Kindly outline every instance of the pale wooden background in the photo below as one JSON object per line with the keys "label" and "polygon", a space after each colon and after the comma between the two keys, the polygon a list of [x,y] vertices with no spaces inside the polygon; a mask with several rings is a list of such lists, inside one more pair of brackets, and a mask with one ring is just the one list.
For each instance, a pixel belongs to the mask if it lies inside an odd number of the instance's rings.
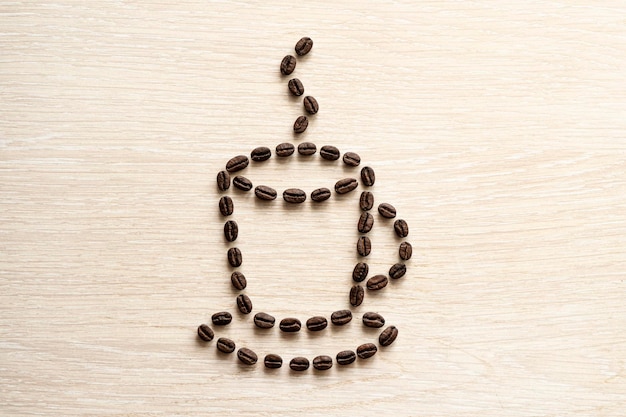
{"label": "pale wooden background", "polygon": [[[360,2],[333,2],[83,2],[3,2],[0,6],[0,241],[0,414],[60,416],[290,416],[297,415],[474,416],[623,416],[626,409],[626,3],[622,1],[515,2],[399,1]],[[407,277],[367,300],[354,314],[377,310],[401,330],[396,344],[368,361],[322,374],[245,368],[195,340],[195,327],[220,309],[235,311],[217,205],[215,175],[230,157],[258,146],[305,140],[358,152],[377,171],[376,199],[394,204],[409,223],[415,251]],[[251,195],[236,197],[236,216],[254,310],[303,318],[345,307],[354,255],[356,194],[315,209],[310,203],[291,210],[280,201],[261,206]],[[254,332],[249,317],[235,316],[234,324],[220,332],[264,355],[272,351],[284,356],[330,354],[375,339],[377,332],[365,332],[356,320],[344,332],[329,329],[319,336]],[[330,186],[349,172],[337,164],[320,164],[319,157],[247,169],[251,180],[278,188]],[[292,137],[291,125],[301,111],[301,101],[290,98],[277,67],[301,35],[314,38],[314,51],[299,63],[295,73],[322,107],[301,139]],[[397,242],[380,221],[373,232],[372,267],[383,272],[394,259]]]}

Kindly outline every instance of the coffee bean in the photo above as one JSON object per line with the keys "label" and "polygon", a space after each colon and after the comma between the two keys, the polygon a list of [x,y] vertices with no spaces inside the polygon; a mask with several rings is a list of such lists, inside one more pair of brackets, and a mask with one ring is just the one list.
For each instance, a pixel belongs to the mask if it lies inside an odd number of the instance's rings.
{"label": "coffee bean", "polygon": [[310,142],[304,142],[298,145],[298,153],[304,156],[309,156],[315,154],[317,150],[316,145]]}
{"label": "coffee bean", "polygon": [[340,326],[344,325],[348,323],[352,320],[352,314],[350,310],[340,310],[332,313],[331,318],[331,322],[335,325]]}
{"label": "coffee bean", "polygon": [[225,312],[219,312],[212,315],[212,321],[214,325],[219,326],[224,326],[230,324],[232,320],[232,315],[228,312],[223,311]]}
{"label": "coffee bean", "polygon": [[377,351],[377,346],[372,343],[367,343],[360,345],[357,349],[357,356],[362,359],[366,359],[371,357],[375,355]]}
{"label": "coffee bean", "polygon": [[402,263],[396,263],[390,268],[389,273],[390,278],[394,279],[398,279],[402,277],[406,274],[406,265]]}
{"label": "coffee bean", "polygon": [[362,262],[358,262],[355,266],[353,270],[352,277],[355,282],[362,282],[366,278],[369,271],[369,267],[367,263]]}
{"label": "coffee bean", "polygon": [[302,203],[306,200],[306,193],[302,190],[295,188],[290,188],[292,189],[288,189],[283,192],[283,197],[286,202],[295,204]]}
{"label": "coffee bean", "polygon": [[289,75],[295,70],[296,64],[296,59],[294,56],[290,55],[286,55],[281,62],[280,69],[280,70],[283,75]]}
{"label": "coffee bean", "polygon": [[360,256],[364,257],[368,256],[371,252],[371,240],[366,236],[362,236],[358,239],[357,246],[357,252]]}
{"label": "coffee bean", "polygon": [[377,328],[384,326],[385,322],[385,320],[382,315],[379,314],[374,312],[368,312],[363,315],[362,321],[363,319],[363,323],[366,327]]}
{"label": "coffee bean", "polygon": [[227,172],[231,173],[236,172],[242,170],[247,167],[249,163],[249,158],[244,155],[239,155],[232,158],[227,162],[226,167]]}
{"label": "coffee bean", "polygon": [[374,204],[374,197],[372,193],[367,191],[363,191],[361,194],[359,202],[359,205],[362,211],[367,211],[371,210]]}
{"label": "coffee bean", "polygon": [[253,188],[253,184],[252,183],[248,178],[241,176],[235,176],[233,180],[233,185],[237,188],[243,191],[249,191]]}
{"label": "coffee bean", "polygon": [[277,191],[272,188],[267,186],[262,185],[255,187],[255,194],[259,199],[269,201],[276,199],[277,195]]}
{"label": "coffee bean", "polygon": [[282,367],[283,360],[282,359],[279,355],[273,354],[269,354],[265,356],[264,361],[265,367],[271,369],[276,369]]}
{"label": "coffee bean", "polygon": [[239,310],[242,314],[248,314],[252,311],[253,307],[252,303],[250,299],[247,295],[243,294],[240,294],[237,298],[236,300],[237,306]]}
{"label": "coffee bean", "polygon": [[311,38],[307,37],[303,37],[296,43],[295,48],[295,52],[300,56],[307,55],[305,54],[309,53],[313,46],[313,42]]}
{"label": "coffee bean", "polygon": [[226,191],[230,186],[230,174],[226,171],[220,171],[217,176],[217,185],[219,190],[222,191]]}
{"label": "coffee bean", "polygon": [[243,364],[248,365],[253,365],[257,363],[258,358],[255,352],[250,349],[243,347],[245,348],[240,348],[237,353],[238,358]]}
{"label": "coffee bean", "polygon": [[337,194],[345,194],[352,191],[358,187],[358,183],[356,179],[352,178],[344,178],[346,179],[339,180],[335,185],[335,190]]}
{"label": "coffee bean", "polygon": [[238,271],[234,271],[231,275],[231,282],[234,288],[241,291],[241,290],[245,289],[247,285],[247,281],[243,273],[242,273]]}
{"label": "coffee bean", "polygon": [[355,307],[361,305],[363,301],[364,297],[364,289],[361,285],[357,284],[358,285],[355,285],[351,288],[349,296],[350,304]]}
{"label": "coffee bean", "polygon": [[340,155],[340,153],[339,149],[333,146],[328,145],[324,145],[320,150],[320,156],[324,159],[332,161],[339,159]]}
{"label": "coffee bean", "polygon": [[299,116],[294,123],[293,129],[295,133],[301,133],[305,131],[307,129],[308,125],[308,118],[305,116]]}
{"label": "coffee bean", "polygon": [[314,190],[311,194],[311,199],[316,202],[321,202],[326,200],[330,198],[331,194],[330,190],[326,188],[321,188]]}
{"label": "coffee bean", "polygon": [[365,186],[373,186],[375,182],[375,173],[373,169],[373,168],[366,166],[367,167],[363,167],[361,171],[361,175],[362,181]]}
{"label": "coffee bean", "polygon": [[206,324],[202,324],[198,327],[197,331],[198,337],[202,340],[206,342],[208,342],[212,341],[214,337],[214,333],[212,329],[207,325]]}
{"label": "coffee bean", "polygon": [[252,161],[259,162],[265,161],[269,159],[271,156],[271,151],[269,148],[265,147],[256,147],[251,153],[251,157]]}
{"label": "coffee bean", "polygon": [[319,110],[319,105],[317,101],[314,97],[310,96],[306,96],[303,101],[304,107],[307,113],[312,114],[316,114]]}
{"label": "coffee bean", "polygon": [[216,346],[219,351],[225,353],[233,353],[236,347],[235,342],[230,339],[222,337],[217,340],[217,342]]}
{"label": "coffee bean", "polygon": [[389,218],[390,219],[395,217],[396,215],[396,209],[391,204],[385,203],[383,203],[378,206],[378,210],[379,214],[385,218]]}
{"label": "coffee bean", "polygon": [[359,155],[353,152],[346,152],[343,156],[343,161],[346,165],[354,167],[358,166],[360,164],[361,160]]}
{"label": "coffee bean", "polygon": [[224,230],[223,228],[225,238],[228,242],[232,242],[236,240],[238,236],[238,225],[235,221],[231,220],[228,220],[224,225]]}
{"label": "coffee bean", "polygon": [[326,318],[321,316],[316,316],[309,318],[306,323],[306,325],[309,331],[320,331],[326,328],[328,323]]}
{"label": "coffee bean", "polygon": [[288,88],[291,93],[295,96],[301,96],[304,92],[304,87],[301,81],[298,78],[294,78],[288,81]]}
{"label": "coffee bean", "polygon": [[336,356],[337,363],[340,365],[348,365],[353,363],[356,359],[356,355],[354,351],[349,350],[346,350],[339,352]]}
{"label": "coffee bean", "polygon": [[398,237],[403,238],[407,237],[409,233],[409,230],[408,225],[406,221],[401,219],[399,219],[394,222],[394,228],[395,232]]}
{"label": "coffee bean", "polygon": [[315,357],[313,360],[313,367],[317,370],[323,371],[332,368],[333,364],[333,359],[329,356],[323,355],[322,355]]}
{"label": "coffee bean", "polygon": [[241,251],[237,248],[236,247],[234,248],[230,248],[227,253],[227,257],[229,264],[233,267],[239,267],[242,263],[242,255]]}
{"label": "coffee bean", "polygon": [[394,326],[389,326],[380,334],[379,338],[379,342],[381,346],[388,346],[392,344],[396,339],[398,335],[398,329]]}
{"label": "coffee bean", "polygon": [[300,331],[301,327],[301,323],[298,319],[294,318],[286,318],[280,321],[279,327],[281,331],[291,333]]}
{"label": "coffee bean", "polygon": [[402,242],[399,247],[399,255],[402,260],[409,260],[412,256],[412,247],[410,243],[406,242]]}
{"label": "coffee bean", "polygon": [[370,214],[371,213],[365,212],[361,214],[361,215],[358,222],[358,231],[361,233],[367,233],[372,229],[374,222],[374,217]]}
{"label": "coffee bean", "polygon": [[295,371],[304,371],[308,369],[309,367],[309,361],[307,358],[303,357],[294,357],[290,362],[290,368]]}
{"label": "coffee bean", "polygon": [[276,155],[279,157],[286,157],[291,155],[294,153],[295,149],[294,145],[289,143],[282,143],[276,146]]}
{"label": "coffee bean", "polygon": [[224,196],[220,198],[219,203],[219,209],[222,216],[229,216],[233,214],[234,208],[234,204],[232,200],[229,196]]}
{"label": "coffee bean", "polygon": [[388,282],[388,278],[384,275],[376,275],[374,276],[368,280],[366,285],[368,290],[375,291],[379,290],[387,286]]}
{"label": "coffee bean", "polygon": [[260,328],[264,329],[268,329],[273,327],[275,323],[275,318],[272,316],[266,313],[262,312],[255,314],[254,321],[255,325]]}

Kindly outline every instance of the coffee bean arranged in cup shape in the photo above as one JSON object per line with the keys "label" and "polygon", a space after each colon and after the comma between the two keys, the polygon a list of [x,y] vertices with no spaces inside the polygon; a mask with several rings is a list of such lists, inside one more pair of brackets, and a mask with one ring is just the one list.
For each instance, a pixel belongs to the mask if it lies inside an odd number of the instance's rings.
{"label": "coffee bean arranged in cup shape", "polygon": [[396,209],[391,204],[385,203],[381,203],[378,207],[378,211],[382,217],[390,219],[396,217]]}
{"label": "coffee bean arranged in cup shape", "polygon": [[330,369],[333,365],[333,361],[331,357],[326,355],[322,355],[315,357],[313,360],[313,367],[317,370],[324,371]]}
{"label": "coffee bean arranged in cup shape", "polygon": [[317,149],[315,144],[310,142],[304,142],[298,145],[298,153],[304,156],[308,156],[312,155],[316,153]]}
{"label": "coffee bean arranged in cup shape", "polygon": [[223,337],[217,340],[216,346],[217,348],[220,352],[229,354],[235,351],[236,346],[235,342],[230,339]]}
{"label": "coffee bean arranged in cup shape", "polygon": [[363,315],[362,319],[363,323],[366,327],[375,328],[379,328],[385,325],[385,320],[382,315],[379,314],[374,312],[368,312]]}
{"label": "coffee bean arranged in cup shape", "polygon": [[212,315],[212,321],[214,325],[219,326],[224,326],[230,324],[232,320],[232,316],[229,312],[223,311],[224,312],[219,312]]}
{"label": "coffee bean arranged in cup shape", "polygon": [[275,354],[269,354],[265,356],[264,360],[264,364],[266,368],[273,369],[277,369],[282,367],[283,361],[281,357],[279,355]]}
{"label": "coffee bean arranged in cup shape", "polygon": [[275,323],[275,318],[269,314],[262,312],[260,312],[256,314],[254,318],[254,322],[256,326],[262,329],[268,329],[274,327]]}
{"label": "coffee bean arranged in cup shape", "polygon": [[301,327],[301,321],[296,318],[286,318],[282,320],[281,321],[279,325],[280,330],[284,332],[292,333],[300,331]]}
{"label": "coffee bean arranged in cup shape", "polygon": [[227,172],[231,173],[236,172],[242,170],[248,166],[249,162],[249,160],[247,156],[243,155],[239,155],[232,158],[227,162],[226,167]]}
{"label": "coffee bean arranged in cup shape", "polygon": [[355,266],[353,270],[352,277],[355,282],[361,282],[365,280],[369,271],[369,267],[367,263],[362,262],[358,262]]}
{"label": "coffee bean arranged in cup shape", "polygon": [[296,43],[295,47],[295,51],[299,56],[303,56],[309,53],[313,46],[313,42],[311,38],[307,37],[303,37]]}
{"label": "coffee bean arranged in cup shape", "polygon": [[306,199],[306,192],[300,189],[295,188],[291,188],[286,190],[283,192],[283,198],[286,202],[290,203],[295,204],[303,203]]}
{"label": "coffee bean arranged in cup shape", "polygon": [[224,235],[225,237],[228,242],[232,242],[236,240],[238,236],[238,224],[233,220],[228,220],[224,225],[223,232],[224,230]]}
{"label": "coffee bean arranged in cup shape", "polygon": [[320,150],[320,155],[323,159],[327,160],[332,161],[338,160],[340,156],[340,152],[339,149],[333,146],[329,145],[324,145]]}
{"label": "coffee bean arranged in cup shape", "polygon": [[328,323],[326,318],[322,316],[316,316],[309,318],[306,323],[307,329],[314,332],[315,332],[323,330],[327,327]]}
{"label": "coffee bean arranged in cup shape", "polygon": [[402,260],[409,260],[412,256],[412,247],[410,243],[406,242],[402,242],[399,247],[399,255]]}
{"label": "coffee bean arranged in cup shape", "polygon": [[288,81],[288,88],[291,93],[295,96],[301,96],[304,92],[304,87],[301,81],[298,78],[294,78]]}
{"label": "coffee bean arranged in cup shape", "polygon": [[255,352],[250,349],[243,347],[245,348],[240,348],[237,353],[238,358],[243,364],[248,365],[253,365],[257,363],[258,358]]}
{"label": "coffee bean arranged in cup shape", "polygon": [[361,194],[359,202],[360,209],[364,211],[368,211],[372,209],[374,204],[374,197],[372,193],[367,191],[363,191]]}
{"label": "coffee bean arranged in cup shape", "polygon": [[314,97],[310,96],[306,96],[303,101],[304,107],[307,113],[312,114],[316,114],[319,110],[319,105],[317,101]]}
{"label": "coffee bean arranged in cup shape", "polygon": [[252,161],[257,162],[262,162],[268,160],[271,156],[271,150],[267,147],[265,147],[261,146],[254,149],[251,153],[251,157]]}
{"label": "coffee bean arranged in cup shape", "polygon": [[327,188],[318,188],[311,193],[311,199],[315,202],[322,202],[330,198],[331,196],[331,191]]}
{"label": "coffee bean arranged in cup shape", "polygon": [[349,300],[351,305],[356,307],[362,304],[364,297],[364,289],[361,285],[357,284],[352,287],[349,294]]}
{"label": "coffee bean arranged in cup shape", "polygon": [[234,204],[232,200],[229,196],[224,196],[220,198],[219,203],[219,209],[222,216],[229,216],[233,214],[234,210]]}
{"label": "coffee bean arranged in cup shape", "polygon": [[371,240],[366,236],[362,236],[358,239],[357,244],[357,252],[360,256],[364,257],[368,256],[371,252]]}
{"label": "coffee bean arranged in cup shape", "polygon": [[398,279],[402,277],[406,274],[406,265],[402,263],[396,263],[390,268],[389,273],[390,278],[394,279]]}
{"label": "coffee bean arranged in cup shape", "polygon": [[331,321],[334,325],[338,326],[342,326],[348,323],[352,320],[352,314],[350,310],[344,309],[346,310],[340,310],[336,311],[331,314]]}
{"label": "coffee bean arranged in cup shape", "polygon": [[242,255],[241,251],[237,248],[236,247],[234,248],[230,248],[227,253],[227,257],[229,264],[233,267],[237,267],[241,266],[242,262]]}
{"label": "coffee bean arranged in cup shape", "polygon": [[290,367],[292,370],[300,372],[301,371],[306,371],[309,367],[310,364],[308,359],[304,357],[294,357],[290,362]]}
{"label": "coffee bean arranged in cup shape", "polygon": [[352,191],[358,187],[358,182],[356,179],[352,178],[346,178],[338,181],[335,185],[335,190],[337,194],[345,194]]}
{"label": "coffee bean arranged in cup shape", "polygon": [[282,143],[276,146],[276,155],[279,157],[286,157],[290,156],[295,152],[295,148],[293,144],[289,143]]}
{"label": "coffee bean arranged in cup shape", "polygon": [[252,303],[249,297],[245,294],[240,294],[237,298],[236,300],[237,306],[239,310],[242,314],[248,314],[252,311],[253,307]]}
{"label": "coffee bean arranged in cup shape", "polygon": [[221,191],[225,191],[230,188],[230,174],[226,171],[220,171],[217,176],[217,185],[219,190]]}
{"label": "coffee bean arranged in cup shape", "polygon": [[295,133],[302,133],[307,129],[308,125],[308,118],[305,116],[299,116],[294,123],[293,129]]}
{"label": "coffee bean arranged in cup shape", "polygon": [[378,349],[377,348],[373,343],[367,343],[360,345],[357,349],[357,356],[362,359],[367,359],[375,355]]}
{"label": "coffee bean arranged in cup shape", "polygon": [[262,200],[268,201],[275,200],[277,196],[277,191],[272,188],[268,186],[260,185],[255,188],[255,193],[256,197]]}
{"label": "coffee bean arranged in cup shape", "polygon": [[388,346],[392,344],[396,339],[398,335],[398,329],[394,326],[389,326],[380,334],[379,338],[379,342],[381,346]]}
{"label": "coffee bean arranged in cup shape", "polygon": [[374,218],[371,214],[367,212],[363,212],[360,217],[357,226],[359,233],[366,233],[370,232],[373,226],[374,222]]}
{"label": "coffee bean arranged in cup shape", "polygon": [[356,355],[354,351],[349,350],[346,350],[339,352],[336,356],[337,363],[340,365],[348,365],[354,363],[356,359]]}
{"label": "coffee bean arranged in cup shape", "polygon": [[296,59],[294,56],[290,55],[286,55],[281,62],[280,69],[280,70],[283,75],[289,75],[295,70],[296,64]]}
{"label": "coffee bean arranged in cup shape", "polygon": [[234,288],[241,291],[241,290],[245,289],[247,285],[247,281],[246,278],[243,273],[242,273],[238,271],[234,271],[231,275],[231,282]]}
{"label": "coffee bean arranged in cup shape", "polygon": [[384,275],[376,275],[374,276],[368,280],[366,285],[368,290],[375,291],[380,290],[388,285],[388,278]]}
{"label": "coffee bean arranged in cup shape", "polygon": [[359,155],[353,152],[346,152],[343,156],[343,162],[347,165],[353,167],[355,167],[359,165],[361,161],[361,159]]}
{"label": "coffee bean arranged in cup shape", "polygon": [[394,230],[397,236],[401,238],[405,238],[409,235],[409,230],[408,225],[406,221],[402,219],[399,219],[394,222]]}
{"label": "coffee bean arranged in cup shape", "polygon": [[253,184],[252,183],[248,178],[241,176],[236,176],[233,180],[233,185],[240,190],[245,191],[249,191],[253,188]]}
{"label": "coffee bean arranged in cup shape", "polygon": [[372,167],[366,166],[367,167],[363,167],[361,171],[361,175],[362,181],[365,186],[373,186],[375,182],[375,173]]}
{"label": "coffee bean arranged in cup shape", "polygon": [[198,327],[197,331],[198,337],[202,340],[206,342],[208,342],[212,341],[214,337],[214,333],[212,329],[206,324],[202,324]]}

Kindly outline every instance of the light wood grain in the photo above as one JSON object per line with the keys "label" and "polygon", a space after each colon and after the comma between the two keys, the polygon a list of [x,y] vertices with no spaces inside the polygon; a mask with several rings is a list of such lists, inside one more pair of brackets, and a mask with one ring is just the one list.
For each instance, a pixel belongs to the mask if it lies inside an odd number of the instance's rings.
{"label": "light wood grain", "polygon": [[[626,405],[626,172],[626,3],[617,1],[520,2],[358,1],[339,2],[88,2],[6,2],[0,6],[0,413],[4,416],[188,416],[399,415],[406,416],[623,416]],[[235,312],[214,177],[232,155],[249,153],[255,146],[305,141],[357,152],[376,172],[375,199],[392,203],[410,226],[414,253],[407,276],[367,299],[354,315],[377,310],[401,330],[397,342],[371,359],[323,373],[241,367],[234,356],[224,358],[195,338],[195,328],[220,309]],[[309,202],[293,209],[278,201],[264,205],[231,189],[241,230],[239,241],[255,310],[302,318],[348,307],[346,296],[355,255],[358,192],[316,208]],[[345,329],[287,337],[253,330],[250,318],[235,314],[234,323],[217,333],[263,354],[274,352],[289,357],[331,354],[376,339],[378,332],[365,331],[357,320]],[[251,166],[244,173],[256,184],[312,190],[355,172],[315,158]],[[295,72],[321,109],[301,138],[290,133],[293,120],[302,112],[300,100],[291,98],[277,69],[282,58],[304,34],[316,41],[312,53],[299,61]],[[383,273],[395,259],[397,243],[388,223],[378,220],[372,233],[371,269]]]}

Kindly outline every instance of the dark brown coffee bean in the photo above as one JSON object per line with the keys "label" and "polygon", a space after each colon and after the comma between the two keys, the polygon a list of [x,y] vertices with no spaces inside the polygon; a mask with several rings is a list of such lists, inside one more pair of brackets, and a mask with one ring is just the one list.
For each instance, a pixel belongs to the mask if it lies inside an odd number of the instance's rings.
{"label": "dark brown coffee bean", "polygon": [[361,215],[358,222],[358,231],[361,233],[367,233],[372,229],[374,222],[374,217],[370,214],[371,213],[365,212],[361,214]]}
{"label": "dark brown coffee bean", "polygon": [[241,251],[237,248],[236,247],[234,248],[230,248],[227,253],[227,257],[229,264],[233,267],[239,267],[242,263],[242,255]]}
{"label": "dark brown coffee bean", "polygon": [[272,188],[267,186],[262,185],[255,187],[255,194],[259,199],[269,201],[276,199],[277,195],[277,191]]}
{"label": "dark brown coffee bean", "polygon": [[293,144],[287,143],[282,143],[276,146],[276,155],[279,157],[287,157],[291,155],[295,152],[295,148]]}
{"label": "dark brown coffee bean", "polygon": [[385,325],[385,320],[382,315],[379,314],[374,312],[368,312],[364,314],[362,319],[365,326],[373,328],[379,328]]}
{"label": "dark brown coffee bean", "polygon": [[328,145],[324,145],[320,150],[320,156],[324,159],[332,161],[339,159],[340,155],[340,153],[339,149],[333,146]]}
{"label": "dark brown coffee bean", "polygon": [[313,42],[311,38],[307,37],[303,37],[296,43],[295,47],[295,51],[300,57],[309,53],[313,46]]}
{"label": "dark brown coffee bean", "polygon": [[364,211],[368,211],[372,209],[374,204],[374,197],[372,193],[367,191],[363,191],[361,194],[359,202],[360,209]]}
{"label": "dark brown coffee bean", "polygon": [[333,359],[329,356],[323,355],[322,355],[315,357],[313,360],[313,367],[317,370],[323,371],[332,368],[333,364]]}
{"label": "dark brown coffee bean", "polygon": [[249,191],[253,188],[253,184],[252,183],[248,178],[241,176],[235,176],[233,180],[233,185],[240,190],[245,191]]}
{"label": "dark brown coffee bean", "polygon": [[220,171],[217,176],[217,185],[219,190],[222,191],[226,191],[230,186],[230,174],[226,171]]}
{"label": "dark brown coffee bean", "polygon": [[222,216],[231,216],[234,210],[234,204],[232,200],[229,196],[224,196],[220,198],[219,203],[219,209]]}
{"label": "dark brown coffee bean", "polygon": [[355,282],[361,282],[365,280],[369,271],[369,265],[363,262],[358,262],[355,266],[353,270],[352,277]]}
{"label": "dark brown coffee bean", "polygon": [[259,162],[265,161],[269,159],[271,156],[271,151],[269,148],[265,147],[256,147],[251,153],[251,157],[252,161]]}
{"label": "dark brown coffee bean", "polygon": [[271,369],[277,369],[282,367],[283,360],[282,359],[279,355],[273,354],[269,354],[265,356],[264,361],[265,367]]}
{"label": "dark brown coffee bean", "polygon": [[304,107],[307,113],[312,114],[316,114],[319,110],[319,105],[317,101],[314,97],[310,96],[306,96],[303,101]]}
{"label": "dark brown coffee bean", "polygon": [[225,312],[219,312],[212,315],[212,321],[214,325],[219,326],[224,326],[230,324],[232,320],[232,315],[228,312],[223,311]]}
{"label": "dark brown coffee bean", "polygon": [[308,118],[305,116],[299,116],[294,123],[293,129],[295,133],[301,133],[305,131],[307,129],[308,125]]}
{"label": "dark brown coffee bean", "polygon": [[398,237],[403,238],[407,237],[409,233],[409,230],[408,225],[406,221],[401,219],[399,219],[394,222],[394,228],[395,232]]}
{"label": "dark brown coffee bean", "polygon": [[361,305],[363,301],[364,297],[364,289],[361,285],[357,284],[358,285],[355,285],[351,288],[349,296],[350,304],[355,307]]}
{"label": "dark brown coffee bean", "polygon": [[388,278],[384,275],[375,275],[368,280],[366,285],[368,290],[375,291],[379,290],[387,286],[388,282]]}
{"label": "dark brown coffee bean", "polygon": [[358,187],[358,183],[356,179],[352,178],[344,178],[346,179],[339,180],[335,185],[335,190],[337,194],[345,194],[352,191]]}
{"label": "dark brown coffee bean", "polygon": [[402,260],[409,260],[412,256],[412,247],[410,243],[406,242],[402,242],[399,247],[399,255]]}
{"label": "dark brown coffee bean", "polygon": [[375,182],[375,173],[373,169],[373,168],[366,166],[367,167],[363,167],[361,171],[361,175],[362,181],[365,186],[373,186]]}
{"label": "dark brown coffee bean", "polygon": [[349,350],[346,350],[339,352],[336,356],[337,363],[340,365],[348,365],[353,363],[356,359],[356,355],[354,351]]}
{"label": "dark brown coffee bean", "polygon": [[283,75],[289,75],[295,70],[296,64],[296,59],[294,56],[290,55],[286,55],[281,62],[280,69],[280,70]]}
{"label": "dark brown coffee bean", "polygon": [[231,282],[234,288],[238,290],[242,290],[246,288],[247,285],[247,281],[243,273],[242,273],[238,271],[234,271],[231,275]]}
{"label": "dark brown coffee bean", "polygon": [[275,323],[275,318],[272,316],[266,313],[262,312],[255,314],[254,321],[255,325],[260,328],[264,329],[268,329],[273,327]]}
{"label": "dark brown coffee bean", "polygon": [[229,353],[227,354],[234,352],[234,351],[236,347],[235,342],[230,339],[222,337],[217,340],[217,342],[216,346],[219,351],[225,353]]}
{"label": "dark brown coffee bean", "polygon": [[316,316],[309,318],[306,323],[307,329],[310,331],[320,331],[326,328],[328,323],[326,318],[321,316]]}
{"label": "dark brown coffee bean", "polygon": [[288,81],[288,88],[291,93],[295,96],[301,96],[304,92],[304,87],[301,81],[298,78],[294,78]]}
{"label": "dark brown coffee bean", "polygon": [[383,203],[378,206],[378,211],[382,217],[390,219],[396,217],[396,209],[391,204],[385,203]]}
{"label": "dark brown coffee bean", "polygon": [[255,352],[250,349],[243,347],[245,348],[240,348],[237,353],[238,358],[243,364],[248,365],[253,365],[257,363],[258,359],[258,358]]}
{"label": "dark brown coffee bean", "polygon": [[212,329],[206,324],[202,324],[198,327],[197,331],[198,337],[202,340],[206,342],[208,342],[212,341],[214,337],[214,333]]}
{"label": "dark brown coffee bean", "polygon": [[381,346],[388,346],[392,344],[396,339],[398,335],[398,329],[394,326],[389,326],[380,334],[379,338],[379,342]]}
{"label": "dark brown coffee bean", "polygon": [[360,256],[364,257],[368,256],[371,252],[371,240],[366,236],[362,236],[358,239],[357,246],[357,252]]}
{"label": "dark brown coffee bean", "polygon": [[310,142],[304,142],[298,145],[298,153],[304,156],[309,156],[315,154],[317,150],[316,145]]}
{"label": "dark brown coffee bean", "polygon": [[290,188],[292,189],[288,189],[283,192],[283,197],[286,202],[295,204],[302,203],[306,200],[306,193],[302,190],[295,188]]}
{"label": "dark brown coffee bean", "polygon": [[279,325],[280,330],[284,332],[296,332],[300,331],[301,327],[301,323],[298,319],[294,318],[286,318],[282,320],[281,321]]}
{"label": "dark brown coffee bean", "polygon": [[236,240],[238,236],[238,225],[235,221],[231,220],[228,220],[224,225],[223,232],[224,230],[224,235],[225,237],[228,242],[232,242]]}
{"label": "dark brown coffee bean", "polygon": [[375,355],[377,351],[377,346],[372,343],[361,344],[357,349],[357,356],[362,359],[366,359],[371,357]]}
{"label": "dark brown coffee bean", "polygon": [[394,279],[398,279],[402,277],[406,274],[406,265],[402,263],[396,263],[390,268],[389,273],[390,278]]}
{"label": "dark brown coffee bean", "polygon": [[360,164],[361,160],[359,155],[353,152],[346,152],[343,156],[343,161],[346,165],[354,167],[358,166]]}
{"label": "dark brown coffee bean", "polygon": [[309,367],[309,361],[307,358],[303,357],[294,357],[290,362],[290,368],[295,371],[306,371]]}
{"label": "dark brown coffee bean", "polygon": [[236,300],[237,306],[239,310],[242,314],[248,314],[252,311],[253,307],[252,303],[249,297],[245,294],[240,294],[237,298]]}
{"label": "dark brown coffee bean", "polygon": [[327,188],[321,188],[314,190],[311,194],[311,199],[316,202],[321,202],[326,200],[330,198],[331,194],[331,191]]}
{"label": "dark brown coffee bean", "polygon": [[335,325],[339,326],[344,325],[348,323],[352,320],[352,314],[350,310],[340,310],[332,313],[331,318],[331,322]]}
{"label": "dark brown coffee bean", "polygon": [[247,156],[243,155],[239,155],[232,158],[227,162],[226,166],[226,170],[230,173],[236,172],[242,170],[248,166],[249,162],[249,160]]}

